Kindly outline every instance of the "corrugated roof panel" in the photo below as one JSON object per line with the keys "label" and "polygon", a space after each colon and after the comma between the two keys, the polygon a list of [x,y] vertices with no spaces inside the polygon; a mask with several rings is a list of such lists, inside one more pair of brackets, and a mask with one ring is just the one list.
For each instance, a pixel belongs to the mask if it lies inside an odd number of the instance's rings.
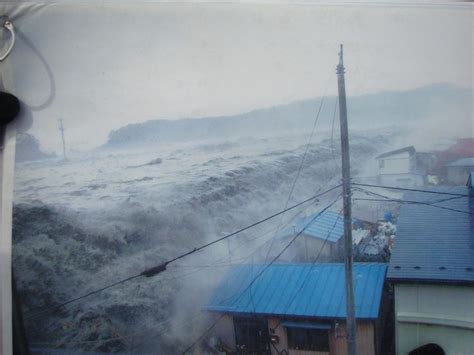
{"label": "corrugated roof panel", "polygon": [[[266,265],[240,265],[230,270],[223,279],[215,291],[207,307],[211,311],[289,316],[333,318],[345,318],[346,314],[345,299],[345,282],[344,265],[340,263],[330,263],[328,264],[274,264],[270,266],[256,279],[254,278],[264,269]],[[354,279],[356,318],[374,319],[378,317],[379,308],[387,265],[380,263],[354,263]],[[255,279],[251,288],[247,286]]]}
{"label": "corrugated roof panel", "polygon": [[[318,216],[319,212],[296,220],[294,224],[283,231],[280,235],[280,237],[287,237],[288,235],[292,235],[301,231],[306,225],[307,227],[302,234],[315,238],[326,240],[330,242],[336,242],[343,236],[344,232],[343,217],[341,214],[331,211],[325,211]],[[316,219],[308,226],[307,226],[311,221],[314,217]]]}
{"label": "corrugated roof panel", "polygon": [[397,224],[397,232],[389,267],[387,277],[395,281],[417,281],[460,282],[474,283],[474,196],[469,196],[469,189],[465,187],[438,187],[430,190],[464,195],[467,197],[451,198],[446,195],[437,195],[421,193],[412,193],[404,195],[406,200],[422,201],[430,203],[442,199],[446,201],[436,203],[437,207],[419,204],[402,205]]}

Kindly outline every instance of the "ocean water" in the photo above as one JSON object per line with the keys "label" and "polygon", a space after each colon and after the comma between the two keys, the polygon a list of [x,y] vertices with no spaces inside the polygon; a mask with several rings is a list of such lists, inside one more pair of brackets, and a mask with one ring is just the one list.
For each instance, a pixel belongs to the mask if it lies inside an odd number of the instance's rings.
{"label": "ocean water", "polygon": [[[53,349],[66,354],[73,349],[82,351],[140,353],[178,353],[198,337],[209,322],[209,315],[202,310],[215,285],[231,265],[244,262],[265,262],[265,251],[278,229],[291,222],[295,215],[307,214],[321,209],[338,196],[338,190],[310,203],[168,266],[168,270],[152,278],[139,278],[61,308],[38,315],[40,311],[142,271],[263,218],[339,183],[341,178],[340,169],[339,141],[330,139],[330,132],[318,133],[307,146],[308,134],[263,138],[244,138],[149,147],[68,153],[68,160],[53,159],[16,164],[15,188],[13,268],[24,312],[28,340],[34,348]],[[386,144],[388,136],[358,133],[351,137],[351,157],[355,174],[364,174]]]}

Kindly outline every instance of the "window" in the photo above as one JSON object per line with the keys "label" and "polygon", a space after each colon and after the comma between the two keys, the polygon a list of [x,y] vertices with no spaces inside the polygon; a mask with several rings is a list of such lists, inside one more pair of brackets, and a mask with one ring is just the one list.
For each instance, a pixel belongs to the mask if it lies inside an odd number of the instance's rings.
{"label": "window", "polygon": [[379,167],[380,169],[384,168],[385,162],[384,160],[379,160]]}
{"label": "window", "polygon": [[261,355],[270,354],[270,346],[269,344],[270,340],[268,332],[268,327],[266,319],[243,317],[234,317],[234,324],[236,347],[239,354],[256,355]]}
{"label": "window", "polygon": [[287,330],[288,339],[288,343],[289,349],[300,350],[307,350],[316,351],[329,352],[329,334],[328,330],[322,329],[314,329],[296,328],[288,327]]}

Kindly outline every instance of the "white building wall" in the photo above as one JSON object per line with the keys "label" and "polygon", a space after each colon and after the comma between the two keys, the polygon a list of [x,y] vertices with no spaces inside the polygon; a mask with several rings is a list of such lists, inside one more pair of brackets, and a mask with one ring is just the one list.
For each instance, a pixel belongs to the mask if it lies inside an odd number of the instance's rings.
{"label": "white building wall", "polygon": [[422,175],[411,173],[405,173],[403,174],[391,174],[379,175],[379,180],[378,182],[382,185],[388,186],[405,187],[410,188],[415,187],[419,187],[424,185],[424,178]]}
{"label": "white building wall", "polygon": [[399,174],[408,173],[414,171],[414,156],[411,158],[409,152],[404,152],[392,155],[382,158],[378,159],[379,163],[379,174]]}
{"label": "white building wall", "polygon": [[463,355],[472,354],[474,350],[474,286],[436,285],[410,284],[396,284],[395,289],[396,348],[396,354],[405,355],[416,348],[429,343],[435,343],[442,347],[447,355]]}

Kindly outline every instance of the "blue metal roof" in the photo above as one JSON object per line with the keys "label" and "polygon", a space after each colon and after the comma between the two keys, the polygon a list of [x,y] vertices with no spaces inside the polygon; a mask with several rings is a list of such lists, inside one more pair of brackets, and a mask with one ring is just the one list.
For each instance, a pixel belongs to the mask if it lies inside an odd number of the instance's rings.
{"label": "blue metal roof", "polygon": [[[229,271],[218,286],[206,307],[209,311],[245,314],[273,315],[299,317],[338,318],[346,318],[345,278],[344,263],[325,263],[323,264],[271,264],[257,279],[256,276],[264,269],[266,265],[240,265],[233,268]],[[373,319],[378,317],[381,298],[387,265],[379,263],[355,263],[353,271],[354,281],[356,318]],[[251,280],[256,280],[250,288]]]}
{"label": "blue metal roof", "polygon": [[[435,204],[443,208],[417,204],[402,205],[398,219],[397,231],[387,276],[391,280],[402,282],[413,282],[474,283],[474,195],[467,197],[456,198]],[[450,198],[450,196],[419,193],[405,194],[405,200],[426,201],[432,201]],[[430,189],[434,191],[469,195],[469,189],[464,186],[459,187],[439,187]]]}
{"label": "blue metal roof", "polygon": [[303,234],[315,238],[325,240],[329,242],[336,242],[343,236],[344,232],[343,216],[338,213],[331,211],[325,211],[318,216],[319,212],[296,220],[294,224],[283,231],[280,235],[280,237],[285,237],[289,235],[293,235],[300,232],[311,220],[317,216],[315,220],[304,230]]}

